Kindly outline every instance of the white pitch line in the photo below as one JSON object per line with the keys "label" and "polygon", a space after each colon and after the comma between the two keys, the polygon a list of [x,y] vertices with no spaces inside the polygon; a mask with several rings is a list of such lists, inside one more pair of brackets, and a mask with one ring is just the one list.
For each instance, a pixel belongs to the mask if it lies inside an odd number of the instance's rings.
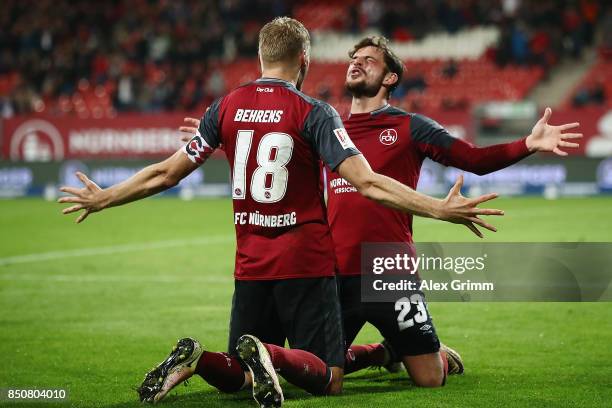
{"label": "white pitch line", "polygon": [[230,273],[226,277],[212,276],[206,276],[198,277],[190,276],[187,278],[184,276],[148,276],[144,277],[128,276],[98,275],[53,275],[45,274],[35,275],[13,274],[0,275],[0,281],[24,281],[47,282],[87,283],[179,283],[183,283],[187,281],[191,283],[228,283],[233,281],[233,277]]}
{"label": "white pitch line", "polygon": [[56,260],[70,258],[125,253],[139,251],[199,245],[208,245],[232,242],[234,239],[233,235],[224,235],[220,236],[214,236],[191,239],[158,241],[140,243],[98,247],[76,249],[72,250],[44,252],[0,258],[0,266]]}

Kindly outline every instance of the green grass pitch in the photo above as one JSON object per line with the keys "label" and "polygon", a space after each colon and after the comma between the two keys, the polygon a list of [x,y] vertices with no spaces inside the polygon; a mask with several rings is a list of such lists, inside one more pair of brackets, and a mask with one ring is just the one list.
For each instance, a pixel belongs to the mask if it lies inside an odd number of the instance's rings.
{"label": "green grass pitch", "polygon": [[[74,216],[62,216],[58,204],[31,199],[0,201],[0,353],[2,360],[0,387],[23,388],[59,387],[69,389],[68,405],[83,407],[139,407],[134,389],[148,369],[165,357],[177,338],[194,335],[210,350],[225,350],[231,297],[234,242],[230,200],[198,200],[185,203],[176,199],[153,199],[92,215],[84,224],[74,225]],[[440,389],[420,389],[411,385],[404,374],[391,375],[369,369],[347,377],[343,397],[312,397],[293,387],[285,386],[288,407],[475,407],[520,406],[530,407],[573,406],[612,406],[612,303],[434,303],[430,305],[441,340],[460,351],[466,363],[466,374],[449,378],[447,385]],[[545,200],[537,198],[497,199],[495,206],[506,210],[506,217],[494,220],[500,232],[486,234],[487,239],[499,241],[612,241],[612,198]],[[179,387],[161,405],[169,407],[255,407],[248,391],[233,395],[221,394],[196,377],[188,387]],[[464,227],[420,219],[415,222],[416,241],[475,241]],[[357,342],[377,342],[380,336],[368,326],[360,335]],[[44,406],[40,403],[20,403],[14,406]]]}

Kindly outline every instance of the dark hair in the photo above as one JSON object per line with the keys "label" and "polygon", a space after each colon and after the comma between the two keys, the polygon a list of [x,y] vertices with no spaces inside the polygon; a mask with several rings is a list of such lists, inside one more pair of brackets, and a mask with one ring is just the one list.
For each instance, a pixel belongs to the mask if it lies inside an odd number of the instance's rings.
{"label": "dark hair", "polygon": [[389,95],[396,89],[400,82],[401,82],[404,70],[404,65],[400,58],[388,47],[389,40],[383,36],[372,36],[370,37],[366,37],[359,41],[348,54],[350,58],[353,58],[356,52],[361,49],[370,46],[378,48],[383,53],[385,65],[388,72],[395,73],[399,79],[394,84],[388,87]]}

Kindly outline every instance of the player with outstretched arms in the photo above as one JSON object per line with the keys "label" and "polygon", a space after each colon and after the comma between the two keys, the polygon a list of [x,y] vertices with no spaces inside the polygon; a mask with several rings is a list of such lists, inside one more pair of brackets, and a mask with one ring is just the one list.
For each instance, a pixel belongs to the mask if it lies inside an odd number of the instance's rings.
{"label": "player with outstretched arms", "polygon": [[[478,174],[486,174],[506,167],[537,151],[550,152],[563,156],[567,154],[562,148],[573,148],[579,145],[568,140],[582,137],[580,133],[562,133],[577,127],[578,123],[553,126],[548,124],[552,111],[548,108],[529,136],[514,142],[486,147],[478,147],[453,137],[436,122],[424,116],[405,112],[388,104],[388,97],[400,82],[404,69],[402,62],[388,47],[387,40],[381,37],[368,37],[359,42],[349,54],[351,59],[346,78],[346,88],[353,96],[350,116],[344,123],[351,138],[370,163],[375,171],[401,181],[412,188],[416,188],[422,162],[426,157],[438,162]],[[344,327],[348,347],[345,364],[345,374],[370,366],[393,367],[390,355],[403,363],[416,385],[434,387],[444,384],[447,373],[459,373],[463,371],[463,363],[458,353],[449,347],[440,344],[433,324],[424,303],[425,316],[420,317],[421,322],[407,329],[400,330],[397,305],[390,303],[361,303],[360,273],[361,247],[362,242],[391,242],[412,243],[412,215],[384,207],[362,197],[351,183],[328,167],[326,171],[328,194],[328,215],[339,267],[339,284]],[[350,345],[366,321],[376,326],[387,340],[382,344]],[[186,125],[178,128],[189,135],[196,132],[199,120],[186,117]],[[414,318],[419,309],[414,306],[403,322]],[[468,226],[480,237],[478,230]]]}
{"label": "player with outstretched arms", "polygon": [[[382,37],[368,37],[356,44],[349,54],[350,60],[345,83],[347,90],[353,95],[350,116],[343,123],[356,146],[368,160],[374,171],[393,178],[414,189],[417,185],[423,159],[429,158],[444,165],[479,174],[485,174],[507,167],[537,151],[552,152],[563,156],[568,154],[561,149],[579,146],[567,139],[580,138],[582,134],[562,132],[578,127],[578,123],[553,126],[547,124],[552,111],[548,108],[527,137],[510,143],[479,147],[453,137],[441,126],[430,118],[417,114],[409,113],[390,105],[387,98],[400,82],[404,69],[402,62],[388,47],[387,40]],[[327,166],[326,173],[328,192],[328,215],[336,252],[339,272],[338,280],[346,339],[349,346],[367,321],[372,323],[385,338],[385,345],[405,366],[415,384],[430,387],[444,385],[447,373],[459,373],[463,371],[463,363],[457,352],[439,342],[434,325],[424,302],[420,306],[413,304],[409,313],[400,322],[401,305],[390,303],[362,303],[360,280],[361,242],[377,242],[412,243],[412,215],[379,205],[363,198],[342,175]],[[367,366],[387,364],[383,345],[350,346],[345,367],[346,374]],[[412,319],[413,324],[401,324]]]}
{"label": "player with outstretched arms", "polygon": [[[103,189],[79,172],[84,188],[62,187],[68,195],[58,202],[74,204],[62,211],[67,214],[83,210],[76,222],[82,222],[89,214],[144,198],[172,187],[203,163],[215,149],[222,145],[230,163],[236,237],[235,288],[232,306],[228,354],[205,351],[196,339],[182,338],[168,357],[148,374],[139,389],[140,400],[156,403],[175,386],[196,373],[221,391],[232,392],[251,385],[254,397],[261,406],[281,406],[283,399],[276,370],[288,381],[314,394],[336,394],[341,392],[344,360],[344,345],[335,276],[335,255],[326,216],[319,167],[320,160],[347,180],[365,197],[401,211],[466,225],[475,231],[476,225],[495,230],[477,215],[501,215],[503,211],[477,208],[478,204],[497,197],[492,193],[475,199],[463,198],[455,187],[443,201],[420,194],[390,178],[375,173],[354,145],[333,107],[299,92],[309,64],[310,41],[308,32],[300,22],[289,18],[277,18],[263,27],[258,38],[262,77],[233,91],[214,102],[201,121],[198,134],[183,148],[167,159],[144,169],[122,183]],[[282,348],[286,338],[291,349]]]}

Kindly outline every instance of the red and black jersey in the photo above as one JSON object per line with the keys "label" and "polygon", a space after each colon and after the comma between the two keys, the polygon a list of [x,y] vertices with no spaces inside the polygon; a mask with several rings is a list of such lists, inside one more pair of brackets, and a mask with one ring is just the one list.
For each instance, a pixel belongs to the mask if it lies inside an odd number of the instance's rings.
{"label": "red and black jersey", "polygon": [[351,141],[337,113],[330,105],[304,95],[287,81],[263,78],[239,88],[214,102],[201,121],[198,134],[185,146],[184,151],[194,163],[200,163],[214,149],[222,145],[229,161],[231,170],[234,217],[237,239],[235,278],[245,280],[262,280],[332,276],[335,272],[335,259],[332,241],[327,220],[320,177],[319,160],[323,160],[333,170],[346,158],[359,153]]}
{"label": "red and black jersey", "polygon": [[[352,140],[368,161],[375,172],[391,177],[416,190],[422,161],[427,157],[444,165],[455,167],[478,174],[483,174],[506,167],[529,155],[524,139],[509,143],[480,148],[453,137],[438,123],[421,115],[405,112],[389,105],[369,113],[351,115],[344,123]],[[403,242],[412,243],[412,215],[385,207],[363,197],[348,182],[332,171],[325,169],[328,191],[328,215],[336,251],[340,275],[355,275],[360,274],[361,242]]]}

